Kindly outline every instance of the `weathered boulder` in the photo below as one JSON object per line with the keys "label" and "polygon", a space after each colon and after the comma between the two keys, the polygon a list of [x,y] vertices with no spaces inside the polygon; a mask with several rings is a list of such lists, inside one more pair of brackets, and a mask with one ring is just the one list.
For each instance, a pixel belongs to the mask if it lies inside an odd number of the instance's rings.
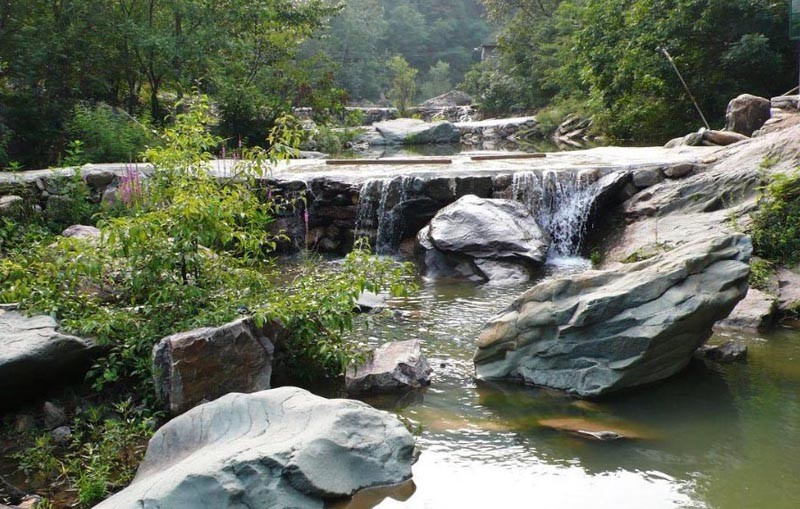
{"label": "weathered boulder", "polygon": [[632,181],[633,185],[640,189],[652,186],[664,180],[665,177],[663,171],[658,167],[652,167],[648,168],[643,168],[637,169],[632,172]]}
{"label": "weathered boulder", "polygon": [[789,111],[796,110],[800,110],[800,95],[789,95],[787,96],[779,96],[771,98],[771,107],[776,109],[789,110]]}
{"label": "weathered boulder", "polygon": [[471,96],[463,91],[453,90],[429,99],[420,104],[420,107],[425,108],[443,108],[455,106],[466,106],[472,104],[473,100]]}
{"label": "weathered boulder", "polygon": [[769,99],[748,94],[742,94],[729,102],[726,112],[726,121],[725,130],[738,133],[749,137],[757,130],[761,128],[771,115],[771,104]]}
{"label": "weathered boulder", "polygon": [[414,439],[397,418],[357,401],[324,399],[301,389],[285,387],[253,394],[231,394],[193,409],[169,422],[155,434],[134,480],[129,487],[100,504],[95,509],[210,509],[269,508],[322,509],[329,500],[350,496],[365,488],[399,483],[411,478],[414,458]]}
{"label": "weathered boulder", "polygon": [[400,119],[375,123],[374,127],[381,136],[381,140],[374,138],[369,140],[370,144],[377,145],[415,145],[449,143],[457,143],[460,139],[460,132],[451,122],[425,122],[421,120],[400,118]]}
{"label": "weathered boulder", "polygon": [[384,294],[378,294],[365,290],[359,296],[355,303],[355,308],[360,312],[366,313],[387,308],[388,295]]}
{"label": "weathered boulder", "polygon": [[668,178],[673,179],[682,178],[691,173],[695,169],[695,165],[691,163],[680,163],[667,167],[664,171],[664,175]]}
{"label": "weathered boulder", "polygon": [[382,393],[411,389],[417,389],[430,384],[432,369],[421,352],[421,344],[419,340],[407,340],[409,341],[394,342],[383,345],[375,350],[371,359],[361,366],[349,368],[346,374],[346,387],[349,394],[354,395]]}
{"label": "weathered boulder", "polygon": [[101,233],[99,229],[93,226],[79,225],[72,225],[64,230],[61,235],[65,237],[76,238],[87,240],[94,240],[99,239]]}
{"label": "weathered boulder", "polygon": [[256,392],[270,388],[274,347],[268,334],[277,334],[277,329],[273,331],[256,327],[251,319],[241,319],[216,328],[202,328],[169,336],[161,340],[153,349],[153,371],[157,390],[167,409],[174,415],[182,413],[205,401],[212,400],[231,392]]}
{"label": "weathered boulder", "polygon": [[[427,226],[418,233],[418,241],[426,267],[435,275],[436,271],[449,264],[451,268],[463,265],[466,274],[475,274],[484,279],[492,279],[491,275],[498,266],[487,261],[503,262],[504,270],[511,264],[524,268],[541,264],[546,259],[550,243],[548,235],[540,228],[532,214],[524,204],[512,200],[479,198],[473,195],[467,195],[439,211]],[[480,270],[481,263],[488,268],[486,272]],[[453,262],[446,261],[449,256]]]}
{"label": "weathered boulder", "polygon": [[57,322],[50,316],[26,316],[16,311],[0,308],[0,406],[11,401],[14,397],[33,392],[40,392],[52,387],[80,378],[90,366],[98,351],[93,341],[57,332]]}
{"label": "weathered boulder", "polygon": [[0,197],[0,216],[13,216],[17,215],[22,208],[24,204],[24,200],[22,197],[14,195],[8,195]]}
{"label": "weathered boulder", "polygon": [[779,298],[778,301],[778,308],[781,314],[800,313],[800,274],[785,268],[781,268],[777,271],[778,289]]}
{"label": "weathered boulder", "polygon": [[478,340],[478,348],[474,357],[477,376],[483,379],[520,379],[528,383],[561,389],[585,397],[596,396],[661,380],[681,371],[689,362],[695,350],[707,340],[715,322],[725,317],[746,294],[749,274],[749,259],[752,249],[749,237],[736,234],[692,242],[672,251],[638,263],[626,265],[614,270],[583,273],[540,283],[519,297],[509,308],[486,325]]}
{"label": "weathered boulder", "polygon": [[750,288],[745,298],[739,302],[727,318],[719,322],[719,326],[732,328],[753,329],[763,329],[768,328],[773,325],[777,308],[777,298],[755,288]]}

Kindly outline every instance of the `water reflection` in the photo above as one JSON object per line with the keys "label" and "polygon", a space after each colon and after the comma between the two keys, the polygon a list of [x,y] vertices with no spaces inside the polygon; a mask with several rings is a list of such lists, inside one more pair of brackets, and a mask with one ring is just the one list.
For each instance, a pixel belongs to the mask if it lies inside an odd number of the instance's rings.
{"label": "water reflection", "polygon": [[[377,506],[384,509],[516,507],[526,505],[550,508],[590,507],[595,508],[797,508],[800,491],[800,334],[780,331],[766,336],[735,335],[749,346],[749,362],[724,366],[695,362],[683,374],[661,383],[603,400],[584,402],[554,391],[508,383],[475,383],[471,358],[475,340],[484,322],[508,305],[525,287],[501,287],[452,282],[425,284],[419,294],[410,299],[393,301],[399,312],[366,317],[357,335],[375,344],[391,340],[419,338],[435,372],[431,388],[397,398],[379,398],[368,402],[398,413],[423,431],[419,439],[424,452],[414,469],[417,491],[408,501],[385,500]],[[624,432],[631,438],[612,442],[595,441],[553,428],[553,422],[571,425],[578,421]],[[723,331],[715,341],[729,340],[732,333]],[[566,268],[549,267],[550,275]]]}

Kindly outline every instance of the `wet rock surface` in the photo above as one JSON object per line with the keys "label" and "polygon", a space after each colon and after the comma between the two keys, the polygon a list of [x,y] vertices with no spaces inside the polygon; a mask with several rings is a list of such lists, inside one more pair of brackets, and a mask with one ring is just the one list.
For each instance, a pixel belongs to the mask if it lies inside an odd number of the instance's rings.
{"label": "wet rock surface", "polygon": [[182,413],[203,402],[212,400],[231,392],[256,392],[270,388],[274,348],[273,341],[267,336],[277,334],[267,328],[260,329],[249,319],[241,319],[217,328],[202,328],[169,336],[161,340],[153,349],[153,371],[158,393],[166,408],[174,415]]}
{"label": "wet rock surface", "polygon": [[96,509],[202,509],[231,509],[245,507],[280,507],[302,509],[323,509],[328,501],[350,496],[362,489],[399,483],[410,479],[414,453],[414,439],[397,418],[353,400],[327,400],[301,389],[285,387],[253,394],[231,394],[196,408],[167,423],[151,439],[145,458],[133,482],[129,487],[100,504]]}
{"label": "wet rock surface", "polygon": [[711,334],[714,323],[728,315],[746,293],[752,247],[748,237],[738,234],[690,243],[665,254],[614,270],[584,273],[540,283],[519,297],[510,307],[487,324],[480,336],[474,358],[477,376],[482,379],[516,379],[528,383],[560,389],[585,397],[598,396],[664,379],[684,369],[695,351]]}
{"label": "wet rock surface", "polygon": [[375,350],[371,359],[364,365],[348,369],[345,380],[348,393],[352,395],[361,395],[385,393],[416,389],[429,385],[431,380],[432,369],[422,353],[420,340],[409,340],[407,341],[388,343]]}
{"label": "wet rock surface", "polygon": [[699,358],[721,363],[728,363],[746,360],[748,348],[740,342],[734,341],[729,341],[720,345],[705,345],[698,349],[695,355]]}
{"label": "wet rock surface", "polygon": [[[501,199],[486,199],[468,194],[438,212],[429,225],[419,232],[418,239],[423,261],[431,276],[448,276],[440,273],[450,265],[453,269],[449,275],[463,272],[458,266],[474,262],[471,271],[480,278],[490,279],[500,266],[496,264],[488,264],[491,268],[485,272],[480,270],[480,263],[491,261],[500,262],[506,270],[511,265],[522,267],[535,267],[545,261],[550,243],[549,236],[540,228],[532,214],[523,203]],[[452,255],[452,259],[448,262],[447,258]],[[465,266],[464,271],[471,272]]]}

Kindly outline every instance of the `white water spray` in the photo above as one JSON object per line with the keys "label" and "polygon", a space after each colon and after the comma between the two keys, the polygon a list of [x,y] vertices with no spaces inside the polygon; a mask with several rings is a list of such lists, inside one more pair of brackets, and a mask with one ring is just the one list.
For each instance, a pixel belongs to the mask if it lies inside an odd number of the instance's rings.
{"label": "white water spray", "polygon": [[535,172],[521,172],[513,174],[512,189],[514,199],[526,205],[536,218],[540,226],[552,237],[551,256],[577,256],[581,250],[592,207],[601,189],[596,184],[598,180],[598,172],[576,172],[547,170],[539,174]]}

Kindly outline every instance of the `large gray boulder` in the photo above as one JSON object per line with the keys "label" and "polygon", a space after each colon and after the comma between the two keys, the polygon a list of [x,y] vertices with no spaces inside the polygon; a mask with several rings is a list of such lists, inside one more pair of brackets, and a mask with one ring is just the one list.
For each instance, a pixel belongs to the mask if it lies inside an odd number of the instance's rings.
{"label": "large gray boulder", "polygon": [[460,142],[460,132],[451,122],[430,122],[414,119],[401,118],[399,119],[375,123],[373,126],[381,136],[381,139],[373,138],[369,142],[374,145],[414,145],[456,143]]}
{"label": "large gray boulder", "polygon": [[94,343],[90,340],[57,332],[57,323],[52,317],[41,315],[29,317],[19,312],[6,308],[0,308],[0,407],[19,395],[42,391],[79,378],[86,372],[98,352]]}
{"label": "large gray boulder", "polygon": [[751,245],[749,237],[735,234],[694,242],[648,260],[607,271],[593,271],[540,283],[522,295],[505,311],[490,321],[481,333],[474,358],[477,376],[482,379],[518,379],[528,383],[560,389],[585,397],[596,396],[661,380],[685,369],[695,350],[711,336],[713,324],[728,315],[734,307],[747,294]]}
{"label": "large gray boulder", "polygon": [[277,328],[257,328],[251,319],[241,319],[217,328],[202,328],[169,336],[161,340],[153,349],[153,371],[157,391],[165,406],[174,415],[182,413],[203,402],[212,400],[231,392],[256,392],[270,388],[274,347],[269,335],[275,335]]}
{"label": "large gray boulder", "polygon": [[327,501],[349,496],[365,488],[399,483],[411,478],[414,455],[414,438],[397,418],[360,402],[349,400],[327,400],[301,389],[286,387],[252,394],[229,394],[213,402],[197,407],[167,423],[151,439],[144,459],[132,484],[124,490],[98,505],[95,509],[221,509],[266,508],[323,509]]}
{"label": "large gray boulder", "polygon": [[403,341],[388,343],[376,349],[371,359],[363,365],[349,368],[345,376],[347,392],[351,395],[374,394],[417,389],[430,384],[432,369],[422,353],[420,340]]}
{"label": "large gray boulder", "polygon": [[735,132],[749,137],[757,130],[761,128],[764,124],[771,116],[771,104],[769,99],[748,94],[742,94],[729,102],[726,113],[726,123],[725,130]]}
{"label": "large gray boulder", "polygon": [[452,90],[445,93],[427,100],[420,104],[420,107],[425,108],[443,108],[457,106],[466,106],[473,103],[473,98],[468,94],[462,91],[456,90]]}
{"label": "large gray boulder", "polygon": [[419,232],[417,239],[428,274],[448,276],[459,274],[469,277],[476,276],[480,279],[495,280],[499,277],[525,280],[527,268],[538,266],[546,260],[550,244],[550,237],[539,226],[530,210],[523,204],[514,200],[480,198],[473,195],[466,195],[439,211],[427,226]]}

